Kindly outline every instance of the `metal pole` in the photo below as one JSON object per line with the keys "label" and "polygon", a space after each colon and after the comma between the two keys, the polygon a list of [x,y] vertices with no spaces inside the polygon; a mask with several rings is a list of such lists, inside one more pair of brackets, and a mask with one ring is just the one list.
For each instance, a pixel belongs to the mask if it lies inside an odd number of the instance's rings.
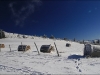
{"label": "metal pole", "polygon": [[56,46],[55,41],[54,44],[58,55],[59,57],[59,53]]}
{"label": "metal pole", "polygon": [[38,52],[38,55],[40,55],[38,48],[35,42],[34,43]]}

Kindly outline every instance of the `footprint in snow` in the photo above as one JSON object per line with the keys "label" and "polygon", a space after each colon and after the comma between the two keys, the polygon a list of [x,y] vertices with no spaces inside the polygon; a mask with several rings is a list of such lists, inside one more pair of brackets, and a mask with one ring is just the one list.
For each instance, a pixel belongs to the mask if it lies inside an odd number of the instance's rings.
{"label": "footprint in snow", "polygon": [[80,58],[78,58],[78,61],[80,61]]}
{"label": "footprint in snow", "polygon": [[76,68],[78,69],[80,67],[77,66]]}
{"label": "footprint in snow", "polygon": [[77,61],[74,62],[77,63]]}
{"label": "footprint in snow", "polygon": [[82,72],[81,68],[80,70],[79,68],[79,72]]}
{"label": "footprint in snow", "polygon": [[78,63],[78,65],[79,67],[80,63]]}

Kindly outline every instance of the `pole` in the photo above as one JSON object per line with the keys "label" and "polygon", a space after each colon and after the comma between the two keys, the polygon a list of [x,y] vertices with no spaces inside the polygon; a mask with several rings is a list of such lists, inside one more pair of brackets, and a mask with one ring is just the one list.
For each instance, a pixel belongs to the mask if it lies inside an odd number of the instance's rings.
{"label": "pole", "polygon": [[38,48],[35,42],[34,43],[38,52],[38,55],[40,55]]}
{"label": "pole", "polygon": [[11,53],[11,48],[9,44],[10,51]]}
{"label": "pole", "polygon": [[22,41],[21,44],[22,46]]}
{"label": "pole", "polygon": [[0,45],[0,53],[1,51],[1,43]]}
{"label": "pole", "polygon": [[55,41],[54,43],[58,56],[59,58],[59,53],[56,46]]}

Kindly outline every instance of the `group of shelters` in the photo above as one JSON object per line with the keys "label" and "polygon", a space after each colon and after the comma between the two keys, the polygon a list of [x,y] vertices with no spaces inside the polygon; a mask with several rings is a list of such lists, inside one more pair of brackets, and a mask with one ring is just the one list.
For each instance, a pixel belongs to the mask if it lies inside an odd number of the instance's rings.
{"label": "group of shelters", "polygon": [[[41,45],[40,50],[40,52],[46,53],[50,53],[50,52],[55,50],[54,45],[53,47],[50,43],[50,45]],[[27,51],[31,49],[30,45],[19,45],[18,47],[18,51]],[[0,48],[5,48],[5,45],[4,44],[0,44]],[[66,43],[66,47],[70,47],[71,45],[72,44]]]}

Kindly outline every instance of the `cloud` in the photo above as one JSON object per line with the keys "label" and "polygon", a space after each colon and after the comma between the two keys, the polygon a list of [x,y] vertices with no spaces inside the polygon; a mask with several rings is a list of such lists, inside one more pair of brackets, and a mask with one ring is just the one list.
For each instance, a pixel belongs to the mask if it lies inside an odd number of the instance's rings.
{"label": "cloud", "polygon": [[9,4],[10,9],[12,14],[14,18],[15,24],[18,26],[23,26],[25,21],[28,17],[29,16],[34,13],[35,9],[40,6],[41,6],[42,2],[39,0],[27,0],[23,1],[14,1]]}

